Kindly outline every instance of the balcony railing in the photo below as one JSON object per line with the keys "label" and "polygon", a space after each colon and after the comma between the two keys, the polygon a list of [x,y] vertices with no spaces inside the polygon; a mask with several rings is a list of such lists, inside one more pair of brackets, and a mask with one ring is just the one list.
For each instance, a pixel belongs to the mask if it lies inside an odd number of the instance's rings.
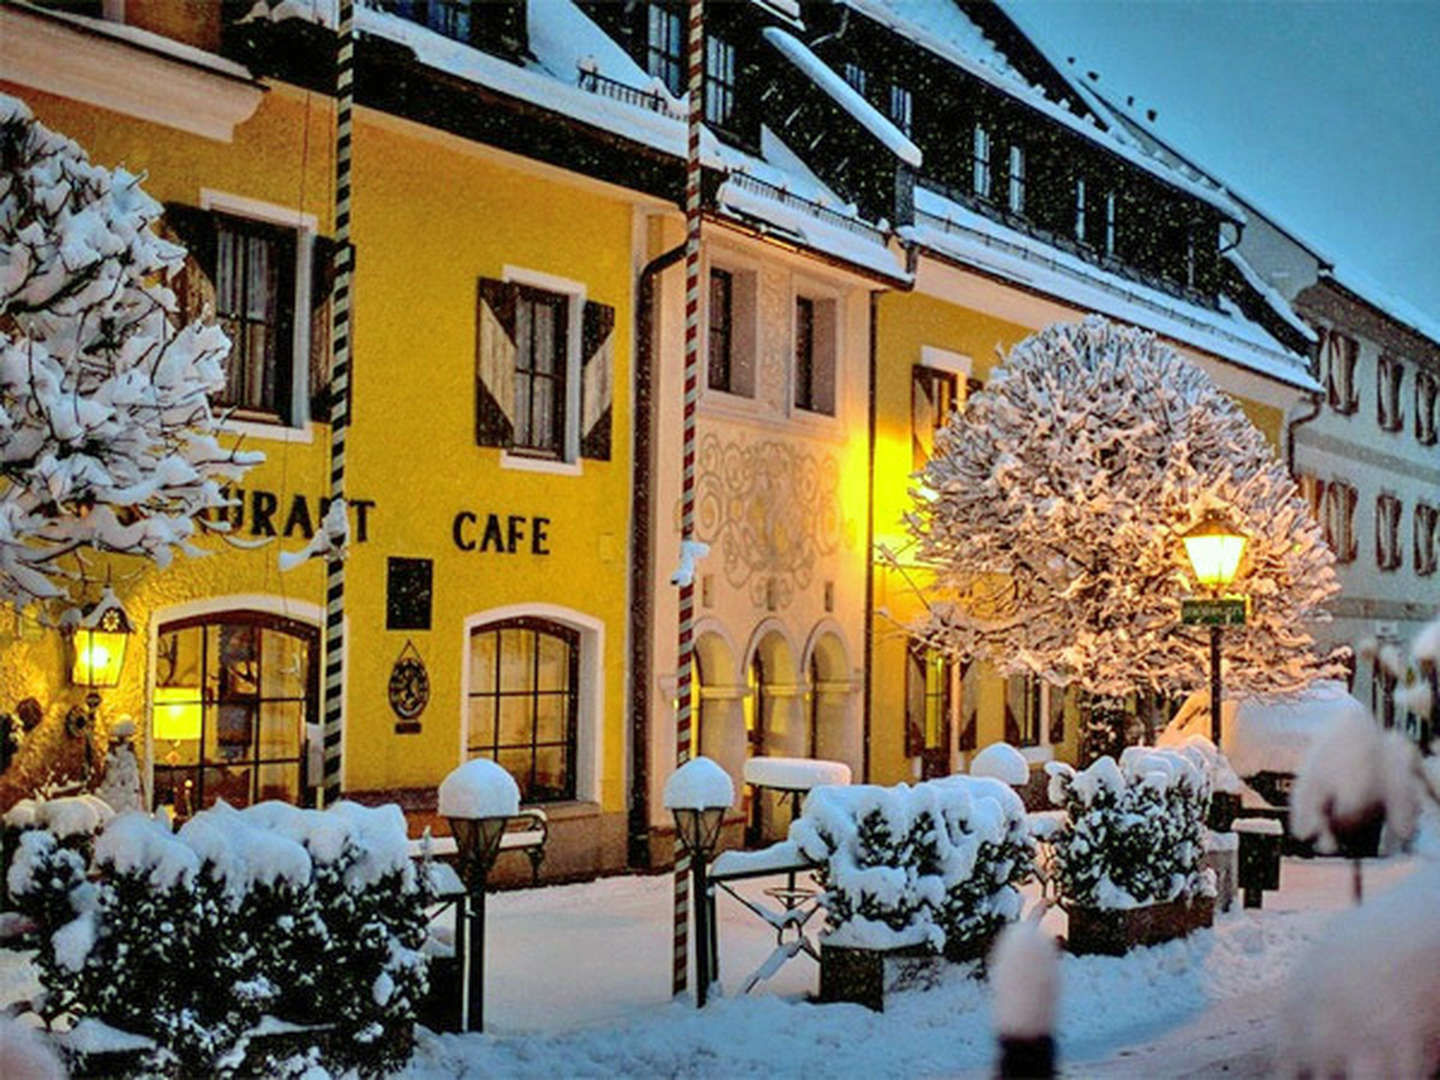
{"label": "balcony railing", "polygon": [[795,194],[783,188],[742,172],[732,172],[725,182],[799,210],[826,223],[853,233],[881,245],[887,242],[887,233],[881,229],[819,203]]}
{"label": "balcony railing", "polygon": [[582,89],[630,105],[646,109],[671,118],[684,120],[684,116],[668,97],[658,93],[639,89],[601,74],[597,70],[581,67],[579,71],[578,86]]}

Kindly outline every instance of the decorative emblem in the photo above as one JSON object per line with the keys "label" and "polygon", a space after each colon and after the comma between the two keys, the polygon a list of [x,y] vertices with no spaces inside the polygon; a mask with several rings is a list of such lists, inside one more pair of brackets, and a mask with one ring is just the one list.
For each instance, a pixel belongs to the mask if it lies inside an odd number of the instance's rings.
{"label": "decorative emblem", "polygon": [[419,716],[428,704],[430,693],[430,682],[424,662],[411,641],[407,641],[393,667],[388,686],[389,703],[392,709],[401,720],[409,721]]}

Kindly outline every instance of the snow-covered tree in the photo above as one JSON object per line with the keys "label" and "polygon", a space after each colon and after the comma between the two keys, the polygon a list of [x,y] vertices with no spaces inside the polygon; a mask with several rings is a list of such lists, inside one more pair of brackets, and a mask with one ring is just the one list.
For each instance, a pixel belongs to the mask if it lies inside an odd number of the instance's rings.
{"label": "snow-covered tree", "polygon": [[1056,324],[1016,345],[988,383],[937,435],[937,451],[921,473],[909,524],[917,561],[935,572],[925,589],[928,610],[913,631],[948,652],[986,660],[1004,675],[1028,673],[1110,699],[1143,689],[1173,694],[1204,686],[1208,671],[1207,630],[1180,624],[1181,600],[1204,592],[1195,582],[1180,537],[1213,511],[1249,538],[1232,592],[1251,599],[1247,624],[1225,631],[1225,686],[1240,691],[1293,690],[1330,669],[1306,626],[1324,617],[1322,603],[1337,590],[1333,556],[1286,470],[1259,432],[1205,373],[1147,333],[1091,317],[1078,324]]}
{"label": "snow-covered tree", "polygon": [[176,298],[164,282],[181,269],[186,252],[151,229],[163,212],[132,174],[92,164],[78,144],[40,125],[22,101],[0,94],[0,601],[21,605],[79,594],[84,550],[143,556],[165,566],[176,550],[190,552],[198,531],[224,528],[199,516],[226,504],[221,486],[239,478],[261,455],[222,448],[207,395],[224,388],[229,341],[216,325],[175,326]]}

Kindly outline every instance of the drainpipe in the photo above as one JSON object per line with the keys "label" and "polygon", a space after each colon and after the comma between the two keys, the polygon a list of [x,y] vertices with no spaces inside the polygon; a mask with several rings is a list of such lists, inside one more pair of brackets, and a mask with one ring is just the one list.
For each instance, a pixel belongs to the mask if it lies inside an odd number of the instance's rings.
{"label": "drainpipe", "polygon": [[1302,425],[1314,420],[1320,413],[1322,405],[1322,395],[1318,393],[1312,393],[1308,395],[1310,406],[1309,411],[1287,421],[1286,428],[1286,445],[1285,449],[1287,469],[1292,480],[1297,480],[1296,466],[1295,461],[1296,429]]}
{"label": "drainpipe", "polygon": [[653,624],[651,566],[653,473],[652,464],[654,291],[657,275],[684,259],[685,247],[683,243],[652,259],[641,271],[636,310],[634,401],[630,573],[631,609],[629,627],[630,676],[631,791],[628,818],[627,862],[634,869],[650,869],[648,778],[649,774],[648,738],[650,723],[651,677],[650,650]]}
{"label": "drainpipe", "polygon": [[865,616],[863,646],[863,737],[862,782],[870,783],[872,710],[872,682],[874,630],[874,537],[875,453],[877,426],[877,323],[879,290],[872,290],[869,295],[868,389],[868,433],[867,460]]}

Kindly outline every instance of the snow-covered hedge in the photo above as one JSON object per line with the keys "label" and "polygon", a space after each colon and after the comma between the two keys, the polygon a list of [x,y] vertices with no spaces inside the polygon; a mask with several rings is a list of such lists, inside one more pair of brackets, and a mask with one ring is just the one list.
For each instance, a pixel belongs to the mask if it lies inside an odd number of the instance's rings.
{"label": "snow-covered hedge", "polygon": [[1066,819],[1052,839],[1055,874],[1062,900],[1070,905],[1111,909],[1126,909],[1214,892],[1210,873],[1201,870],[1206,841],[1205,823],[1212,791],[1212,773],[1223,760],[1208,744],[1169,749],[1129,747],[1118,762],[1107,755],[1080,772],[1062,762],[1047,763],[1050,800],[1065,809]]}
{"label": "snow-covered hedge", "polygon": [[801,817],[791,825],[790,838],[807,857],[823,864],[818,875],[825,892],[822,901],[827,913],[826,942],[832,945],[884,949],[918,945],[955,954],[1020,915],[1021,899],[1017,886],[1031,871],[1033,848],[1021,800],[1009,786],[990,778],[954,776],[915,785],[818,787],[809,794]]}
{"label": "snow-covered hedge", "polygon": [[[269,802],[241,811],[221,804],[192,818],[176,835],[162,822],[136,811],[117,816],[96,840],[93,883],[77,875],[79,861],[41,830],[26,833],[10,884],[19,895],[47,895],[51,909],[36,958],[45,992],[44,1014],[87,1016],[154,1040],[182,1073],[204,1075],[241,1066],[250,1032],[267,1014],[295,1024],[328,1025],[331,1065],[377,1071],[397,1066],[409,1058],[415,1011],[427,987],[423,880],[408,858],[404,818],[397,806],[368,808],[344,801],[323,812]],[[69,884],[66,908],[55,902],[55,892]]]}

